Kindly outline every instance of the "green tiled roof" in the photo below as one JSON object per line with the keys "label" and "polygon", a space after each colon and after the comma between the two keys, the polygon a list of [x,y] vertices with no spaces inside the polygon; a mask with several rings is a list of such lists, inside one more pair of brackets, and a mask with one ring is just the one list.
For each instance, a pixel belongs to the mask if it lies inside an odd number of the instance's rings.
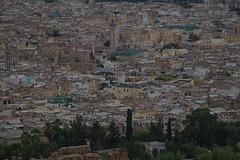
{"label": "green tiled roof", "polygon": [[142,50],[134,50],[127,49],[123,50],[118,50],[115,52],[112,53],[116,55],[119,56],[132,56],[136,54],[142,53]]}
{"label": "green tiled roof", "polygon": [[184,29],[186,31],[193,31],[197,29],[202,29],[200,27],[196,26],[192,25],[194,26],[186,25],[172,25],[168,26],[164,25],[161,27],[165,28],[169,28],[170,30],[173,29]]}
{"label": "green tiled roof", "polygon": [[158,20],[156,20],[152,23],[160,23],[160,21]]}
{"label": "green tiled roof", "polygon": [[54,17],[63,17],[63,14],[57,9],[56,8],[55,12],[53,12],[51,16]]}
{"label": "green tiled roof", "polygon": [[195,104],[206,104],[206,101],[195,101]]}
{"label": "green tiled roof", "polygon": [[70,97],[60,96],[56,96],[58,97],[48,97],[49,100],[57,100],[61,99],[62,100],[63,99],[68,100],[72,100],[72,98]]}
{"label": "green tiled roof", "polygon": [[109,24],[110,27],[117,26],[116,24]]}
{"label": "green tiled roof", "polygon": [[223,39],[223,36],[222,38],[219,34],[218,36],[213,37],[213,39]]}
{"label": "green tiled roof", "polygon": [[187,25],[185,26],[184,27],[185,31],[193,31],[197,29],[201,29],[202,28],[195,26],[191,26]]}
{"label": "green tiled roof", "polygon": [[165,25],[162,25],[162,28],[167,28],[167,25],[163,24]]}
{"label": "green tiled roof", "polygon": [[184,29],[184,27],[179,25],[174,25],[170,26],[166,26],[170,29]]}

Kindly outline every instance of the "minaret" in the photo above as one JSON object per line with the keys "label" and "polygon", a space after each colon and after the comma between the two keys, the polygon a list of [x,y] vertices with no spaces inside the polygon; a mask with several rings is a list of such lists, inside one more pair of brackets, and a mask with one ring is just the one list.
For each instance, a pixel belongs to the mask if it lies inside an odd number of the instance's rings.
{"label": "minaret", "polygon": [[57,50],[57,54],[54,62],[54,65],[58,65],[59,64],[60,56],[59,50]]}
{"label": "minaret", "polygon": [[143,15],[143,25],[146,26],[148,25],[147,14],[147,12],[144,12]]}
{"label": "minaret", "polygon": [[62,1],[60,0],[59,0],[58,4],[58,8],[57,8],[60,13],[62,12],[62,3],[61,5]]}
{"label": "minaret", "polygon": [[89,55],[89,59],[91,60],[95,60],[95,46],[93,44],[91,51]]}
{"label": "minaret", "polygon": [[11,70],[11,57],[12,57],[11,53],[7,52],[5,54],[5,71],[7,75]]}
{"label": "minaret", "polygon": [[114,23],[113,19],[111,24],[109,24],[110,28],[110,46],[112,49],[112,51],[116,51],[116,26],[118,25],[114,24]]}
{"label": "minaret", "polygon": [[94,56],[95,54],[95,45],[92,46],[92,52]]}

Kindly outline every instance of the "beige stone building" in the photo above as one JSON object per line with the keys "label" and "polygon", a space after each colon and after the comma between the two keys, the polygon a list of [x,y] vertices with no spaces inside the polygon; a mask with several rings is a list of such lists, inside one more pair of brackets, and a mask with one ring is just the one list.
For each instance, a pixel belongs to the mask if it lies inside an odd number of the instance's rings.
{"label": "beige stone building", "polygon": [[132,97],[137,95],[145,88],[140,86],[136,86],[120,85],[115,85],[117,86],[112,86],[111,89],[112,92],[117,99],[119,99],[127,97]]}
{"label": "beige stone building", "polygon": [[186,49],[175,49],[171,48],[173,49],[164,49],[162,53],[162,57],[166,57],[171,56],[169,57],[184,55],[182,54],[187,54],[188,52],[188,50]]}
{"label": "beige stone building", "polygon": [[172,110],[165,115],[163,117],[163,127],[164,127],[163,129],[164,133],[167,133],[167,129],[169,117],[171,121],[171,127],[173,136],[175,133],[175,131],[180,131],[184,129],[184,127],[183,122],[186,118],[184,114],[184,111],[180,109],[174,109]]}

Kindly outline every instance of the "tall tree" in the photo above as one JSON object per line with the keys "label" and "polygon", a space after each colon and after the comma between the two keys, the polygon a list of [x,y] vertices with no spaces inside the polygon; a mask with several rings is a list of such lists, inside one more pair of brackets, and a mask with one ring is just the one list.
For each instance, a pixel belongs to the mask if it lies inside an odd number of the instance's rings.
{"label": "tall tree", "polygon": [[209,153],[208,149],[204,148],[198,148],[196,152],[196,159],[199,160],[235,160],[239,159],[236,157],[238,157],[236,152],[235,152],[233,148],[229,147],[229,146],[221,148],[217,146],[214,146],[213,152]]}
{"label": "tall tree", "polygon": [[163,126],[161,118],[159,118],[158,121],[156,128],[157,128],[157,134],[161,136],[162,134],[163,136]]}
{"label": "tall tree", "polygon": [[110,121],[110,124],[108,128],[109,133],[108,137],[109,143],[109,147],[116,147],[117,142],[118,143],[120,135],[119,131],[119,127],[115,125],[117,124],[116,123],[112,121],[111,123]]}
{"label": "tall tree", "polygon": [[150,126],[150,132],[156,135],[157,133],[157,128],[154,124],[153,121],[151,121]]}
{"label": "tall tree", "polygon": [[11,159],[11,158],[13,154],[13,150],[11,145],[5,144],[1,144],[0,142],[0,158],[5,159]]}
{"label": "tall tree", "polygon": [[169,116],[167,127],[167,138],[170,142],[172,139],[172,134],[171,121],[170,117]]}
{"label": "tall tree", "polygon": [[217,120],[217,116],[209,113],[211,112],[206,108],[200,109],[201,108],[194,110],[191,115],[187,115],[184,124],[186,124],[186,126],[184,130],[181,135],[182,142],[183,141],[188,143],[192,143],[196,145],[210,147],[212,144],[213,146],[213,139],[211,134],[209,134],[209,130],[211,127],[212,126],[216,124]]}
{"label": "tall tree", "polygon": [[33,134],[32,138],[34,139],[36,138],[38,137],[36,136],[41,134],[41,131],[39,129],[35,128],[34,127],[31,131],[31,134]]}
{"label": "tall tree", "polygon": [[47,158],[50,156],[51,156],[52,153],[58,149],[58,147],[56,143],[52,143],[46,142],[42,144],[41,147],[41,153],[42,157]]}
{"label": "tall tree", "polygon": [[17,156],[18,157],[20,157],[22,152],[22,147],[20,143],[12,143],[11,146],[13,150],[13,156],[15,156],[17,160]]}
{"label": "tall tree", "polygon": [[[212,135],[213,143],[220,146],[224,146],[227,145],[227,142],[231,142],[232,141],[230,140],[235,137],[231,134],[234,133],[235,126],[234,128],[232,125],[232,123],[228,123],[220,121],[216,123],[210,127],[209,126],[209,130],[208,130],[210,134],[209,135],[209,136]],[[233,145],[235,144],[231,144],[229,145]],[[231,139],[228,139],[230,138],[231,136]],[[238,142],[240,141],[235,141]]]}
{"label": "tall tree", "polygon": [[0,143],[0,159],[5,159],[5,154],[6,154],[4,149],[2,147]]}
{"label": "tall tree", "polygon": [[133,131],[132,124],[132,112],[129,108],[127,111],[127,125],[126,132],[126,136],[129,140],[132,136]]}
{"label": "tall tree", "polygon": [[[62,129],[60,127],[62,124],[60,120],[58,119],[55,120],[55,121],[51,123],[47,122],[44,128],[44,133],[48,139],[50,143],[51,142],[54,142],[58,144],[60,146],[58,147],[64,146],[63,143],[64,139],[63,141],[63,136]],[[66,136],[65,134],[64,136]]]}
{"label": "tall tree", "polygon": [[158,154],[158,149],[154,148],[153,147],[152,154],[155,159]]}
{"label": "tall tree", "polygon": [[51,142],[51,139],[54,131],[52,127],[52,124],[48,122],[47,122],[44,127],[43,130],[44,128],[44,135],[47,137],[50,142]]}
{"label": "tall tree", "polygon": [[86,130],[84,125],[83,124],[83,120],[81,116],[77,115],[76,119],[71,125],[73,130],[74,128],[76,136],[75,143],[77,145],[85,145],[86,143],[85,138],[86,140]]}
{"label": "tall tree", "polygon": [[154,136],[157,140],[162,141],[166,138],[165,137],[163,133],[163,125],[160,117],[158,120],[158,123],[155,125],[151,120],[150,127],[150,133],[154,135]]}
{"label": "tall tree", "polygon": [[104,128],[100,125],[99,121],[95,121],[94,123],[93,121],[93,124],[90,130],[90,134],[89,137],[91,141],[91,146],[93,150],[102,149],[103,149],[103,145],[105,136],[106,133],[105,128]]}
{"label": "tall tree", "polygon": [[146,146],[143,144],[139,142],[135,141],[132,138],[128,144],[127,148],[128,156],[129,160],[138,160],[138,159],[140,160],[147,159],[146,157],[147,149],[146,151]]}
{"label": "tall tree", "polygon": [[179,136],[178,132],[179,134],[178,130],[175,130],[175,133],[173,139],[174,143],[178,143],[179,141]]}
{"label": "tall tree", "polygon": [[72,146],[77,144],[75,143],[76,137],[76,130],[72,128],[68,130],[67,131],[67,136],[66,134],[67,138],[66,136],[67,146]]}
{"label": "tall tree", "polygon": [[23,146],[29,145],[31,142],[31,134],[27,131],[23,131],[21,135],[21,142]]}
{"label": "tall tree", "polygon": [[60,126],[62,126],[62,123],[60,119],[54,119],[56,120],[52,123],[54,131],[56,131],[56,132],[61,130]]}

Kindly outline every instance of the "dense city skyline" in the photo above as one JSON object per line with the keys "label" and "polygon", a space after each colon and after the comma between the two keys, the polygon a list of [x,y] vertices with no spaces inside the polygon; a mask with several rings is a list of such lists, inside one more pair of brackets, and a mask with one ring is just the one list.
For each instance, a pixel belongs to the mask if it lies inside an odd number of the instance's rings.
{"label": "dense city skyline", "polygon": [[[199,160],[204,157],[215,159],[218,152],[229,154],[228,157],[238,157],[234,155],[239,153],[239,146],[240,94],[239,84],[240,70],[239,66],[240,56],[240,0],[205,0],[174,1],[156,0],[147,1],[83,0],[0,0],[0,143],[0,159],[9,159],[13,156],[19,156],[23,159],[36,158],[63,159],[70,156],[79,159],[109,159],[108,154],[102,153],[96,154],[91,152],[106,149],[112,156],[112,160],[123,159],[167,159],[168,155],[174,159],[193,158]],[[120,148],[116,153],[114,148]],[[208,155],[206,151],[213,151]],[[80,148],[70,146],[79,146]]]}

